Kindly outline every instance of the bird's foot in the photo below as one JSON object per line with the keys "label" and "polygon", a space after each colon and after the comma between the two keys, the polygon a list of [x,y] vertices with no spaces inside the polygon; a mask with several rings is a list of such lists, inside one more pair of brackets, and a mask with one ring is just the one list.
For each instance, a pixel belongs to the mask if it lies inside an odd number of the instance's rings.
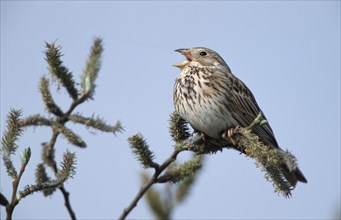
{"label": "bird's foot", "polygon": [[208,137],[205,133],[198,131],[197,130],[196,135],[194,135],[192,139],[192,143],[195,144],[201,145],[207,142],[208,141]]}
{"label": "bird's foot", "polygon": [[205,133],[201,132],[200,136],[203,141],[206,142],[207,140],[207,135]]}
{"label": "bird's foot", "polygon": [[236,127],[228,129],[227,131],[222,134],[222,138],[228,141],[233,145],[236,145],[236,143],[233,137],[234,137],[235,134],[239,131],[240,127],[238,124]]}

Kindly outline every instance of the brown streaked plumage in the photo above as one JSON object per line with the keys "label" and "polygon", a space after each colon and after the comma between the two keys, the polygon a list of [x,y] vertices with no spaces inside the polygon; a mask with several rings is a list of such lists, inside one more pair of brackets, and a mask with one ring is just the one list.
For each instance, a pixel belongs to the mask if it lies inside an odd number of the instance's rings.
{"label": "brown streaked plumage", "polygon": [[[182,70],[180,75],[176,80],[174,87],[174,94],[173,98],[175,109],[181,117],[185,119],[195,130],[199,131],[212,138],[221,139],[222,133],[239,125],[243,127],[249,126],[257,116],[262,111],[258,105],[255,98],[252,93],[245,84],[234,75],[232,73],[229,67],[219,54],[210,49],[202,47],[195,47],[197,48],[181,49],[175,50],[185,56],[186,60],[178,64],[174,65]],[[260,139],[264,143],[272,147],[280,149],[269,123],[261,126],[255,126],[251,129]],[[290,171],[297,181],[308,182],[298,167]],[[262,113],[263,117],[266,119],[265,115]]]}

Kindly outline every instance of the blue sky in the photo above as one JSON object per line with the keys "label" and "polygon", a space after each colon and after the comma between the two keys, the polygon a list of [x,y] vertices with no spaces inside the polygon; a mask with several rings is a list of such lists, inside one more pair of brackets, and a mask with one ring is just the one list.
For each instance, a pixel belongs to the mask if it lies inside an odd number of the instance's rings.
{"label": "blue sky", "polygon": [[[62,48],[64,64],[74,73],[76,81],[80,78],[92,41],[96,36],[103,38],[105,50],[94,101],[85,103],[76,110],[86,115],[98,114],[112,124],[121,119],[126,131],[116,136],[99,133],[92,135],[84,128],[72,125],[88,144],[87,149],[78,149],[67,144],[66,140],[58,139],[56,153],[59,158],[66,149],[77,152],[77,173],[74,179],[67,182],[65,186],[71,193],[72,205],[79,219],[116,219],[130,202],[140,188],[139,173],[142,169],[130,151],[126,138],[138,132],[142,133],[155,153],[158,162],[162,162],[172,151],[172,142],[168,132],[168,118],[173,109],[172,98],[173,83],[180,71],[171,65],[184,59],[173,50],[180,48],[202,46],[216,50],[230,66],[233,73],[245,82],[252,91],[268,119],[282,148],[291,150],[298,158],[300,167],[308,180],[309,184],[298,184],[290,200],[274,194],[272,185],[263,178],[263,173],[255,166],[253,161],[234,151],[225,151],[208,157],[204,168],[185,203],[174,211],[174,219],[219,219],[328,219],[337,217],[340,205],[340,1],[167,1],[163,2],[149,1],[52,1],[1,1],[1,134],[4,130],[6,116],[10,108],[23,109],[24,116],[38,113],[45,114],[38,88],[39,78],[48,73],[44,57],[44,42],[56,41]],[[25,199],[15,208],[14,219],[69,219],[61,194],[57,192],[53,197],[45,198],[39,193]],[[13,162],[19,166],[19,152],[29,145],[32,150],[32,157],[20,187],[33,183],[35,165],[40,162],[40,143],[50,140],[51,132],[46,128],[26,129],[19,143],[20,148]],[[128,218],[153,218],[145,203],[141,201]],[[1,163],[1,192],[9,197],[11,190],[11,183]],[[71,103],[62,89],[55,99],[61,107],[65,108]],[[4,210],[1,206],[1,219],[5,216]]]}

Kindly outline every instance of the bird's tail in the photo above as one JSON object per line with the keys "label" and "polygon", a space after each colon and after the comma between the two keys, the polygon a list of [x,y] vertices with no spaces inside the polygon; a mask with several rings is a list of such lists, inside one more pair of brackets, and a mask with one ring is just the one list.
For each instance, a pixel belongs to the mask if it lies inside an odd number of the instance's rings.
{"label": "bird's tail", "polygon": [[300,169],[298,168],[297,163],[292,163],[292,161],[284,160],[281,166],[282,173],[286,180],[294,187],[296,186],[297,182],[307,183],[307,180]]}
{"label": "bird's tail", "polygon": [[295,188],[298,182],[308,183],[306,179],[301,171],[298,167],[296,157],[288,151],[284,151],[279,148],[279,154],[276,154],[278,160],[271,160],[262,165],[267,172],[266,176],[274,183],[275,191],[280,192],[289,197],[291,196],[291,191]]}
{"label": "bird's tail", "polygon": [[296,177],[297,181],[305,183],[309,182],[307,180],[300,169],[298,168],[297,168],[292,172],[295,177]]}

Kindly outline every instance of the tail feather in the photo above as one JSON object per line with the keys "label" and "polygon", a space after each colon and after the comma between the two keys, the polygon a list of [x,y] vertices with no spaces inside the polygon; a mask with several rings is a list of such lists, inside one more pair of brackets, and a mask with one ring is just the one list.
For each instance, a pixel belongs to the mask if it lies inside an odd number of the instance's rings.
{"label": "tail feather", "polygon": [[289,167],[288,164],[285,163],[281,165],[282,174],[288,183],[289,183],[294,189],[297,183],[298,182],[307,183],[307,181],[303,174],[301,170],[297,167],[293,169],[290,169],[290,165]]}
{"label": "tail feather", "polygon": [[293,171],[292,172],[295,177],[296,177],[297,181],[305,183],[309,182],[307,180],[300,169],[298,168],[297,168]]}
{"label": "tail feather", "polygon": [[291,184],[291,185],[295,187],[297,183],[298,182],[307,183],[307,180],[300,169],[298,167],[297,160],[295,156],[290,152],[288,150],[282,151],[284,150],[280,150],[281,152],[282,161],[281,168],[285,177]]}

